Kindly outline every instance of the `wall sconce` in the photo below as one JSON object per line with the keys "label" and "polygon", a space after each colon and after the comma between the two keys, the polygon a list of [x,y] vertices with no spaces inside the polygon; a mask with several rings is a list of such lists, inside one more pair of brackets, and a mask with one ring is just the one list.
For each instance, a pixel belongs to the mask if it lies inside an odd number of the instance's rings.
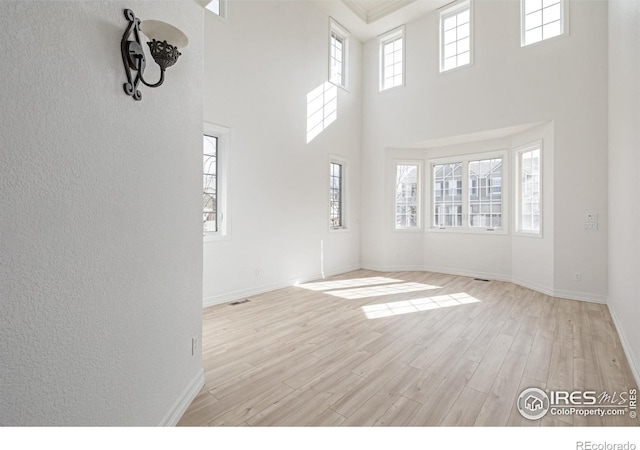
{"label": "wall sconce", "polygon": [[[129,23],[121,42],[121,51],[127,79],[124,88],[126,94],[131,96],[138,101],[142,99],[142,94],[137,88],[140,81],[145,85],[152,88],[158,87],[164,82],[165,70],[176,63],[178,58],[181,54],[177,49],[186,47],[188,43],[188,37],[177,28],[165,22],[154,20],[146,20],[141,22],[130,9],[125,9],[124,14]],[[160,68],[160,80],[152,85],[143,78],[146,62],[140,38],[140,31],[150,39],[148,43],[151,55]]]}

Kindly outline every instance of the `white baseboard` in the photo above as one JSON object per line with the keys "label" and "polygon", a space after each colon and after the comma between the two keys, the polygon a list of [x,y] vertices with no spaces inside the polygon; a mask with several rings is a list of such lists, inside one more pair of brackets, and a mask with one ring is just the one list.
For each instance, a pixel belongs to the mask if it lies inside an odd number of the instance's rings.
{"label": "white baseboard", "polygon": [[559,290],[554,290],[553,296],[556,297],[565,299],[581,301],[585,302],[603,304],[607,304],[607,298],[601,295],[578,292]]}
{"label": "white baseboard", "polygon": [[[249,288],[208,297],[203,299],[203,307],[207,307],[230,302],[288,287],[317,280],[322,278],[322,273],[317,273],[309,276],[277,282],[260,285]],[[342,274],[360,269],[360,265],[354,265],[343,268],[325,272],[325,277],[333,276]]]}
{"label": "white baseboard", "polygon": [[182,416],[192,402],[198,394],[204,385],[204,369],[200,369],[196,376],[193,379],[187,386],[183,392],[175,402],[162,420],[159,426],[166,426],[171,427],[177,425]]}
{"label": "white baseboard", "polygon": [[406,266],[384,266],[372,264],[364,264],[362,268],[382,272],[423,271],[475,278],[487,279],[512,283],[553,297],[594,303],[607,304],[606,297],[600,295],[554,289],[535,282],[507,275],[488,272],[464,270],[442,267],[418,265]]}
{"label": "white baseboard", "polygon": [[637,386],[640,387],[640,365],[634,356],[631,350],[631,347],[625,333],[612,304],[609,303],[608,306],[613,322],[621,342],[623,349],[628,361]]}

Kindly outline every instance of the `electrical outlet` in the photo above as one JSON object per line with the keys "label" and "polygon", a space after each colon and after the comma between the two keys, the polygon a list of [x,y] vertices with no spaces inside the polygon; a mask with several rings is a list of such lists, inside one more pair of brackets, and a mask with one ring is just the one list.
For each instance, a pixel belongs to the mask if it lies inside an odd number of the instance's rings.
{"label": "electrical outlet", "polygon": [[195,336],[193,337],[192,338],[192,356],[195,356],[199,350],[199,337]]}
{"label": "electrical outlet", "polygon": [[579,272],[575,272],[574,275],[574,280],[576,281],[580,281],[582,280],[581,273]]}
{"label": "electrical outlet", "polygon": [[597,223],[598,221],[598,214],[596,213],[587,213],[585,216],[585,222],[593,222]]}

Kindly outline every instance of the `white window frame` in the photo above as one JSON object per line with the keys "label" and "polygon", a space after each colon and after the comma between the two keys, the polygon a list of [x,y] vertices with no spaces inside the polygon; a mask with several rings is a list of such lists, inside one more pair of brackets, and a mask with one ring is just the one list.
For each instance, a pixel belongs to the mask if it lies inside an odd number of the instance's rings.
{"label": "white window frame", "polygon": [[[328,80],[333,84],[346,90],[348,90],[349,84],[349,58],[350,36],[350,32],[334,19],[330,17],[329,20],[329,30],[328,75]],[[332,38],[334,34],[342,39],[343,46],[342,63],[341,69],[342,73],[341,81],[339,84],[333,80],[332,73],[332,64],[333,60],[332,53]]]}
{"label": "white window frame", "polygon": [[[514,149],[515,161],[515,235],[540,238],[543,237],[544,221],[544,211],[543,207],[544,191],[544,160],[543,141],[539,140],[516,148]],[[539,208],[540,210],[540,224],[539,231],[532,231],[522,230],[521,223],[522,219],[521,215],[522,207],[521,191],[522,179],[522,155],[535,150],[539,150],[540,154],[540,194]]]}
{"label": "white window frame", "polygon": [[217,200],[217,226],[218,230],[214,232],[203,231],[203,236],[204,242],[212,242],[222,240],[226,240],[230,238],[230,221],[228,193],[228,182],[231,130],[226,127],[211,123],[205,122],[203,125],[203,135],[217,137],[217,188],[216,192]]}
{"label": "white window frame", "polygon": [[[378,37],[379,57],[379,91],[382,92],[405,86],[406,72],[406,39],[405,26],[402,25]],[[402,39],[402,79],[401,84],[393,86],[385,87],[384,81],[385,79],[385,68],[384,47],[385,45],[398,39],[398,38]]]}
{"label": "white window frame", "polygon": [[551,37],[545,38],[544,37],[538,41],[527,43],[526,41],[525,18],[526,17],[525,10],[525,0],[520,0],[520,15],[521,43],[521,47],[527,47],[551,40],[567,36],[569,35],[569,22],[568,18],[569,14],[569,7],[568,0],[560,0],[560,24],[562,29],[560,34]]}
{"label": "white window frame", "polygon": [[349,220],[349,185],[350,181],[349,172],[349,161],[346,159],[336,155],[329,155],[329,162],[327,165],[327,181],[330,181],[331,173],[331,164],[338,164],[342,166],[341,173],[341,225],[338,227],[334,227],[330,225],[331,213],[331,183],[328,184],[327,219],[329,219],[328,227],[330,232],[342,232],[348,230]]}
{"label": "white window frame", "polygon": [[[470,0],[466,0],[440,12],[439,23],[439,63],[440,73],[445,73],[473,66],[474,57],[473,20],[473,8]],[[445,43],[444,36],[445,32],[444,27],[444,23],[445,19],[453,15],[456,15],[466,9],[469,9],[469,62],[465,64],[456,66],[445,70],[445,64],[444,51]]]}
{"label": "white window frame", "polygon": [[[509,234],[509,161],[509,154],[508,150],[499,150],[487,152],[456,156],[430,159],[427,163],[428,170],[428,183],[425,183],[426,187],[426,206],[428,221],[428,226],[425,227],[427,231],[437,233],[462,233],[496,235],[505,235]],[[477,227],[471,227],[469,224],[469,163],[473,161],[489,159],[495,159],[502,158],[502,179],[501,192],[502,198],[501,207],[502,227],[499,229],[489,229]],[[462,163],[462,226],[458,227],[444,228],[436,228],[434,225],[434,203],[433,199],[434,191],[433,168],[437,165],[447,164]]]}
{"label": "white window frame", "polygon": [[[401,232],[409,232],[422,231],[423,227],[422,208],[423,177],[422,173],[424,164],[422,160],[406,160],[393,160],[393,187],[392,191],[393,199],[393,230]],[[397,176],[398,166],[417,166],[416,207],[416,226],[399,226],[397,223]]]}
{"label": "white window frame", "polygon": [[214,0],[210,0],[212,1],[209,1],[204,5],[205,9],[215,15],[224,20],[228,20],[229,16],[229,0],[219,0],[219,12],[218,14],[208,8],[208,5]]}

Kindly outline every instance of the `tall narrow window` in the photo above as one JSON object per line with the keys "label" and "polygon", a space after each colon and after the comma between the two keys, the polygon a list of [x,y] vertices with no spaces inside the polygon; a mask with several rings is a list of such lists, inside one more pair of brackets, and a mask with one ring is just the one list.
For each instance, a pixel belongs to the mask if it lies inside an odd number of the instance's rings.
{"label": "tall narrow window", "polygon": [[348,62],[348,48],[349,32],[333,19],[330,19],[329,48],[330,48],[329,57],[329,81],[334,84],[342,87],[347,88]]}
{"label": "tall narrow window", "polygon": [[203,233],[205,242],[226,239],[230,236],[230,224],[229,220],[227,194],[230,139],[230,129],[219,125],[205,122],[203,137]]}
{"label": "tall narrow window", "polygon": [[565,10],[565,0],[521,0],[521,45],[524,46],[528,45],[564,34],[566,29],[565,22],[566,13]]}
{"label": "tall narrow window", "polygon": [[526,148],[518,152],[518,189],[519,187],[518,200],[517,228],[519,232],[530,234],[541,234],[541,145],[537,144],[534,146]]}
{"label": "tall narrow window", "polygon": [[343,164],[332,162],[330,164],[330,228],[335,229],[344,228],[344,177],[344,169]]}
{"label": "tall narrow window", "polygon": [[463,223],[462,218],[462,162],[456,162],[456,163],[440,164],[433,165],[433,226],[436,228],[444,228],[461,227]]}
{"label": "tall narrow window", "polygon": [[442,72],[469,64],[471,63],[471,11],[469,2],[465,2],[442,12],[440,16],[440,71]]}
{"label": "tall narrow window", "polygon": [[421,177],[420,170],[421,164],[416,162],[396,163],[395,205],[395,229],[416,229],[420,228],[420,205]]}
{"label": "tall narrow window", "polygon": [[477,160],[469,162],[469,226],[474,227],[490,229],[498,229],[502,228],[502,168],[503,170],[502,158]]}
{"label": "tall narrow window", "polygon": [[203,230],[206,232],[218,232],[218,138],[213,136],[203,135]]}
{"label": "tall narrow window", "polygon": [[384,35],[379,38],[380,54],[380,91],[404,85],[404,27],[401,27]]}

